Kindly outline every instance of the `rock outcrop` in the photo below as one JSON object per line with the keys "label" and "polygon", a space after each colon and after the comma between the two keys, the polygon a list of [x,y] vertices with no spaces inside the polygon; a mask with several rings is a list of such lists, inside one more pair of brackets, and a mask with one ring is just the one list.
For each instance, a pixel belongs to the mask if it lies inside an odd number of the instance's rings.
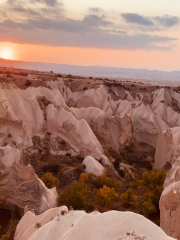
{"label": "rock outcrop", "polygon": [[37,176],[34,171],[34,169],[30,166],[26,166],[21,163],[21,153],[18,149],[14,149],[9,146],[0,148],[0,201],[4,203],[10,210],[14,206],[18,206],[21,210],[27,205],[29,209],[34,209],[36,213],[41,213],[48,209],[56,206],[56,201],[57,195],[56,188],[47,189],[44,184]]}
{"label": "rock outcrop", "polygon": [[180,168],[179,170],[180,164],[180,127],[176,127],[169,129],[164,133],[159,136],[157,142],[157,146],[155,160],[155,168],[161,168],[163,167],[168,170],[164,184],[164,190],[162,193],[159,204],[160,208],[160,220],[161,228],[169,235],[179,240],[180,238],[180,229],[178,224],[180,216]]}
{"label": "rock outcrop", "polygon": [[174,238],[169,237],[156,225],[141,215],[135,213],[129,212],[124,212],[112,211],[103,213],[95,212],[88,214],[83,211],[70,211],[69,213],[65,207],[58,208],[49,210],[38,216],[36,216],[31,212],[27,212],[18,224],[17,229],[15,235],[15,240],[36,240],[40,239],[47,240],[66,240],[64,239],[73,240],[89,240],[93,239],[100,240],[133,240],[137,239],[142,240],[173,240]]}
{"label": "rock outcrop", "polygon": [[165,187],[165,188],[161,196],[160,203],[159,202],[160,208],[160,215],[161,223],[160,225],[163,230],[170,236],[174,237],[175,239],[180,240],[180,230],[179,226],[180,210],[180,181],[176,182],[174,182]]}
{"label": "rock outcrop", "polygon": [[168,129],[166,132],[165,132],[159,135],[157,140],[157,144],[155,158],[155,168],[163,168],[164,166],[170,164],[168,165],[172,166],[180,155],[180,127],[176,127]]}
{"label": "rock outcrop", "polygon": [[91,156],[87,156],[84,160],[82,164],[85,165],[85,171],[88,173],[92,173],[97,176],[101,175],[105,172],[105,168],[96,160],[92,157]]}

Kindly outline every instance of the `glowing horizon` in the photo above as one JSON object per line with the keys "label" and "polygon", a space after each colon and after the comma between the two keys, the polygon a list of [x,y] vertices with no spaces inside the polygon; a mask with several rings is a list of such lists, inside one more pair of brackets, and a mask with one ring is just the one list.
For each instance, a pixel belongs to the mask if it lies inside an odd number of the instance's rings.
{"label": "glowing horizon", "polygon": [[178,10],[180,6],[179,0],[170,1],[166,0],[162,3],[152,0],[150,5],[141,0],[134,2],[130,0],[123,2],[117,0],[113,0],[113,4],[103,0],[94,0],[83,2],[79,0],[72,1],[68,0],[61,1],[57,0],[50,2],[46,0],[42,0],[37,3],[27,0],[26,2],[19,0],[12,1],[3,0],[0,4],[1,13],[0,26],[0,58],[33,62],[41,62],[56,63],[86,66],[90,66],[94,65],[116,67],[156,69],[166,71],[180,70],[180,41],[179,37],[180,25],[180,15]]}

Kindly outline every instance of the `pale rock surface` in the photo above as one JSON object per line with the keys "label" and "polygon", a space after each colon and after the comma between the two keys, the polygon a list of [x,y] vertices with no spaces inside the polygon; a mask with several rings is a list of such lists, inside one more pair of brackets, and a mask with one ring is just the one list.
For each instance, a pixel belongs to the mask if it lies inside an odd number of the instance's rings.
{"label": "pale rock surface", "polygon": [[155,149],[156,145],[156,141],[158,134],[159,134],[166,130],[167,128],[166,124],[154,113],[150,105],[148,104],[143,104],[143,103],[137,107],[133,112],[131,118],[134,131],[134,135],[135,139],[139,142],[144,142],[154,147]]}
{"label": "pale rock surface", "polygon": [[[0,183],[3,187],[1,196],[8,199],[8,204],[16,204],[22,208],[31,202],[29,208],[35,208],[36,212],[42,212],[55,204],[55,199],[57,195],[55,190],[47,190],[41,181],[39,180],[30,166],[22,166],[21,150],[33,146],[32,136],[38,136],[42,139],[48,131],[66,141],[70,146],[69,151],[74,155],[89,156],[102,161],[104,166],[110,164],[103,152],[103,148],[111,148],[118,152],[132,137],[140,143],[145,143],[156,149],[155,168],[162,168],[168,163],[172,168],[168,174],[165,183],[165,189],[163,193],[160,207],[162,212],[167,218],[163,218],[161,223],[163,227],[163,221],[170,225],[173,223],[174,216],[179,217],[179,202],[178,198],[172,203],[169,199],[169,195],[171,191],[165,191],[170,185],[173,190],[174,184],[179,182],[180,176],[179,168],[180,146],[180,96],[179,91],[164,87],[151,92],[145,91],[132,92],[127,90],[122,85],[117,86],[113,85],[109,86],[103,84],[84,91],[71,90],[61,77],[58,81],[51,81],[48,83],[52,90],[44,87],[30,87],[25,90],[18,89],[11,83],[0,83],[0,146],[7,146],[0,149]],[[178,226],[172,225],[173,229],[167,234],[178,234]],[[169,214],[176,209],[171,218]],[[26,188],[30,189],[29,193]],[[177,183],[176,187],[180,187]]]}
{"label": "pale rock surface", "polygon": [[155,158],[155,163],[154,167],[157,168],[161,168],[167,163],[168,163],[172,166],[177,159],[180,155],[180,127],[175,127],[167,130],[166,132],[162,133],[158,136],[156,149]]}
{"label": "pale rock surface", "polygon": [[19,89],[12,84],[6,83],[0,88],[0,146],[8,145],[0,150],[0,182],[2,186],[0,196],[2,200],[6,199],[6,203],[10,206],[15,205],[23,209],[26,205],[31,209],[35,209],[38,214],[52,207],[56,206],[57,193],[55,188],[50,190],[47,189],[43,183],[39,180],[31,166],[26,166],[22,165],[23,161],[22,150],[33,146],[32,137],[36,135],[43,138],[48,131],[64,139],[71,147],[73,153],[85,157],[89,155],[98,159],[102,159],[102,163],[109,165],[108,158],[103,154],[103,150],[101,145],[94,134],[92,130],[84,119],[78,120],[67,106],[61,92],[57,89],[52,89],[52,90],[42,87],[34,88],[30,87],[25,90]]}
{"label": "pale rock surface", "polygon": [[162,88],[155,91],[153,97],[154,95],[154,100],[152,104],[152,108],[155,113],[163,120],[170,125],[168,126],[171,127],[175,127],[180,126],[180,114],[179,110],[177,111],[176,112],[173,108],[173,102],[174,96],[176,99],[177,104],[180,96],[180,94],[178,93],[173,93],[170,89]]}
{"label": "pale rock surface", "polygon": [[96,160],[92,157],[91,156],[87,156],[84,160],[82,164],[85,165],[85,171],[88,173],[92,173],[97,176],[102,175],[105,171],[104,167]]}
{"label": "pale rock surface", "polygon": [[121,162],[119,166],[119,169],[124,171],[125,172],[130,174],[133,180],[134,178],[135,180],[136,175],[137,177],[137,172],[135,168],[134,167],[127,164]]}
{"label": "pale rock surface", "polygon": [[120,115],[121,117],[125,117],[123,116],[128,115],[130,118],[133,112],[133,108],[134,109],[140,105],[141,105],[141,102],[139,101],[130,102],[126,100],[121,101],[118,105],[117,103],[117,106],[116,115]]}
{"label": "pale rock surface", "polygon": [[112,117],[111,116],[100,109],[93,107],[90,107],[86,108],[78,108],[80,109],[71,108],[71,109],[74,113],[74,115],[80,120],[84,118],[99,140],[102,146],[106,148],[111,148],[118,152],[120,148],[121,147],[125,145],[132,136],[132,128],[131,119],[126,115],[123,117],[116,116]]}
{"label": "pale rock surface", "polygon": [[176,182],[180,181],[180,157],[179,157],[172,166],[170,170],[168,172],[166,176],[166,178],[164,184],[164,188],[165,188],[169,185],[174,182]]}
{"label": "pale rock surface", "polygon": [[102,146],[101,145],[85,120],[78,121],[73,115],[67,106],[63,97],[58,89],[50,90],[44,87],[32,88],[31,87],[25,90],[18,89],[12,85],[7,84],[6,88],[0,89],[0,124],[1,128],[0,141],[1,145],[9,144],[13,147],[21,149],[27,147],[32,146],[32,136],[37,135],[43,137],[46,132],[50,131],[60,136],[70,144],[73,151],[84,156],[90,155],[99,159],[103,158],[106,163],[108,160],[103,154]]}
{"label": "pale rock surface", "polygon": [[[172,103],[171,96],[176,93],[170,93],[170,90],[162,88],[157,90],[153,93],[138,93],[135,101],[130,92],[119,86],[110,86],[108,90],[107,86],[101,85],[97,88],[91,89],[84,91],[76,91],[72,92],[70,88],[66,86],[62,79],[61,81],[52,83],[53,87],[59,89],[67,104],[69,101],[73,102],[71,110],[78,119],[85,119],[93,130],[97,136],[103,146],[103,142],[106,142],[107,147],[111,147],[117,151],[119,150],[119,144],[117,138],[121,135],[119,131],[121,127],[119,127],[119,120],[112,118],[113,116],[123,118],[127,115],[131,118],[134,132],[133,135],[138,142],[144,142],[155,148],[156,144],[157,136],[164,131],[166,131],[170,126],[168,122],[173,121],[177,121],[179,118],[179,114],[172,109],[170,105],[166,106],[162,101],[166,101],[168,105]],[[112,131],[106,123],[111,120],[115,133],[116,129],[118,133],[112,135]],[[99,134],[98,128],[104,122],[106,132]],[[162,104],[162,111],[168,112],[168,117],[163,114],[159,109]],[[98,122],[98,127],[97,128],[93,122]],[[111,139],[114,135],[116,139]],[[172,115],[173,113],[173,120],[172,120]],[[107,145],[111,143],[111,146]]]}
{"label": "pale rock surface", "polygon": [[18,149],[14,149],[9,146],[0,148],[0,186],[1,184],[0,193],[0,201],[6,201],[6,205],[10,207],[10,208],[15,205],[22,209],[27,205],[29,208],[34,209],[36,213],[40,213],[52,207],[56,207],[56,201],[57,195],[56,188],[51,189],[47,189],[44,184],[36,175],[33,168],[30,166],[25,166],[21,164],[21,153]]}
{"label": "pale rock surface", "polygon": [[[32,212],[27,212],[21,220],[17,227],[15,235],[15,240],[60,240],[66,240],[64,239],[73,240],[118,240],[133,240],[137,239],[142,240],[173,240],[173,238],[169,237],[156,225],[141,215],[135,213],[129,212],[124,212],[112,211],[103,213],[95,212],[88,214],[83,211],[71,211],[63,215],[61,214],[57,216],[61,211],[61,207],[58,209],[52,209],[44,213],[39,216],[35,216]],[[37,226],[38,224],[39,228]]]}
{"label": "pale rock surface", "polygon": [[56,106],[55,95],[59,102],[63,105],[64,101],[62,97],[58,96],[57,91],[50,91],[49,89],[40,87],[38,88],[29,88],[25,91],[11,86],[9,88],[7,85],[5,89],[0,89],[0,116],[1,132],[1,136],[0,140],[2,144],[6,142],[11,143],[16,142],[16,147],[21,148],[25,147],[32,146],[32,142],[31,137],[36,134],[44,135],[44,126],[45,128],[43,111],[41,109],[38,102],[38,98],[45,96],[48,101],[53,102]]}
{"label": "pale rock surface", "polygon": [[103,156],[103,150],[101,145],[87,123],[84,119],[80,120],[77,120],[71,112],[66,111],[62,108],[55,108],[52,104],[47,107],[47,127],[48,131],[56,133],[58,135],[62,136],[72,147],[78,154],[80,154],[85,157],[85,156],[89,155],[94,157],[98,159],[102,158],[107,160],[105,156]]}
{"label": "pale rock surface", "polygon": [[176,182],[170,183],[164,190],[161,196],[159,205],[160,207],[160,220],[161,218],[160,225],[161,227],[166,233],[167,234],[175,238],[176,239],[180,240],[180,229],[179,225],[180,213],[180,181],[178,181]]}
{"label": "pale rock surface", "polygon": [[62,206],[60,207],[52,208],[39,215],[36,215],[30,211],[27,211],[24,215],[23,217],[20,221],[18,225],[15,233],[14,240],[27,240],[29,236],[30,236],[34,233],[33,232],[37,231],[37,229],[42,227],[49,222],[53,220],[52,219],[62,214],[65,214],[69,212],[66,206]]}
{"label": "pale rock surface", "polygon": [[169,128],[165,133],[163,133],[158,136],[156,152],[155,157],[155,168],[160,168],[170,166],[171,168],[167,174],[164,184],[164,190],[162,193],[159,204],[160,208],[160,220],[161,228],[169,235],[179,240],[180,240],[180,230],[179,226],[180,210],[180,127]]}

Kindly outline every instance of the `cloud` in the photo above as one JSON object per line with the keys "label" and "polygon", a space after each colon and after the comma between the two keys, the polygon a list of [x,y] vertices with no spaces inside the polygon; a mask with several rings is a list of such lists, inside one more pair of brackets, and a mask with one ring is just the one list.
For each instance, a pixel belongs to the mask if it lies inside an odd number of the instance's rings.
{"label": "cloud", "polygon": [[124,19],[126,22],[131,23],[137,24],[145,26],[154,26],[153,20],[152,22],[149,18],[148,18],[135,13],[125,13],[121,14],[121,15]]}
{"label": "cloud", "polygon": [[161,25],[165,27],[172,27],[179,24],[180,22],[180,18],[175,16],[172,16],[166,15],[162,17],[154,17],[154,20]]}
{"label": "cloud", "polygon": [[25,0],[27,1],[21,0],[7,0],[4,4],[0,4],[0,11],[1,15],[5,18],[10,18],[13,20],[14,18],[18,19],[27,18],[34,18],[44,16],[48,18],[50,16],[55,18],[63,16],[65,11],[63,3],[61,0]]}
{"label": "cloud", "polygon": [[166,15],[162,16],[149,17],[145,17],[141,15],[134,13],[123,13],[121,15],[126,22],[127,23],[136,24],[140,26],[143,26],[148,27],[149,30],[161,30],[159,27],[159,26],[169,28],[179,24],[180,22],[180,18],[175,16]]}
{"label": "cloud", "polygon": [[104,32],[110,33],[123,34],[127,34],[127,32],[122,30],[118,30],[111,28],[113,29],[105,29]]}
{"label": "cloud", "polygon": [[32,16],[37,16],[41,15],[40,12],[35,10],[31,8],[25,8],[21,5],[14,5],[16,6],[12,6],[11,11],[16,12],[18,12],[20,14],[24,14]]}
{"label": "cloud", "polygon": [[90,14],[92,15],[86,15],[83,20],[83,23],[87,24],[85,25],[94,26],[104,26],[102,27],[108,26],[113,24],[112,22],[105,20],[105,19],[102,15],[101,17],[96,15]]}
{"label": "cloud", "polygon": [[16,29],[22,30],[23,29],[30,30],[34,29],[35,30],[41,30],[48,31],[52,30],[68,32],[74,32],[79,33],[90,32],[93,30],[90,25],[87,29],[87,25],[83,24],[83,22],[78,20],[68,19],[68,18],[63,20],[59,19],[60,20],[50,19],[49,19],[41,17],[40,19],[28,19],[22,22],[13,21],[9,19],[7,19],[2,22],[0,22],[0,27],[8,28],[9,30]]}
{"label": "cloud", "polygon": [[34,3],[41,3],[48,6],[52,7],[63,6],[63,2],[59,0],[29,0],[29,2]]}
{"label": "cloud", "polygon": [[56,0],[36,0],[37,2],[44,3],[47,5],[52,6],[57,6],[62,4],[63,3]]}
{"label": "cloud", "polygon": [[[105,31],[101,29],[97,28],[88,27],[81,21],[77,20],[67,19],[61,22],[49,21],[42,19],[41,23],[34,20],[30,20],[23,23],[13,22],[11,20],[7,20],[0,24],[0,28],[3,27],[10,29],[0,36],[0,41],[13,41],[16,43],[25,43],[45,45],[58,46],[69,46],[84,47],[95,48],[118,49],[128,49],[132,50],[139,49],[148,49],[171,50],[173,46],[172,42],[178,39],[169,37],[145,34],[138,34],[130,35],[126,33]],[[41,28],[41,31],[37,30]]]}
{"label": "cloud", "polygon": [[87,9],[89,10],[88,11],[91,13],[96,13],[96,14],[104,12],[102,8],[95,7],[91,7]]}
{"label": "cloud", "polygon": [[[96,48],[121,49],[145,49],[149,50],[153,49],[166,50],[171,50],[174,46],[174,41],[179,40],[173,37],[153,35],[153,32],[161,25],[173,25],[176,21],[170,20],[170,16],[165,18],[168,23],[159,23],[163,20],[159,17],[150,18],[130,13],[125,13],[121,15],[125,21],[119,24],[116,19],[113,19],[108,12],[104,12],[104,10],[99,8],[89,8],[88,10],[82,19],[72,19],[65,16],[65,9],[62,1],[52,0],[54,1],[46,0],[9,0],[2,6],[0,3],[0,8],[4,16],[0,20],[0,29],[1,33],[0,37],[0,41],[8,41],[16,43],[23,43],[56,46],[70,46]],[[141,34],[146,29],[151,29],[151,34]]]}

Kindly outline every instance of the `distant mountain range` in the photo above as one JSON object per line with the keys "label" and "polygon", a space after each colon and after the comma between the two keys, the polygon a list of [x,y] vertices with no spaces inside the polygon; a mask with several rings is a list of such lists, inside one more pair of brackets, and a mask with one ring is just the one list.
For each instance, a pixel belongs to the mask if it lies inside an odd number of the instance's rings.
{"label": "distant mountain range", "polygon": [[52,71],[56,73],[79,75],[97,77],[103,77],[116,79],[120,78],[129,79],[134,79],[138,80],[145,81],[149,80],[150,83],[154,84],[158,82],[163,84],[164,80],[168,85],[168,83],[170,84],[179,82],[180,84],[180,71],[164,72],[165,71],[154,70],[142,69],[120,68],[115,67],[95,66],[80,66],[63,64],[47,63],[33,62],[29,62],[9,60],[1,59],[0,57],[0,66],[6,67],[10,67],[26,69],[44,71]]}

